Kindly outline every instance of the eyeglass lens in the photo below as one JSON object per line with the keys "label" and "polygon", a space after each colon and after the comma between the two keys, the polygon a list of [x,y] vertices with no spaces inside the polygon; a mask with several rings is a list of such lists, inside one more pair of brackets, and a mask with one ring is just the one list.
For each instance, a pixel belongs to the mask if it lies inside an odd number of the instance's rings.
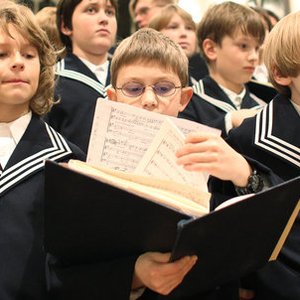
{"label": "eyeglass lens", "polygon": [[[167,82],[158,82],[151,86],[154,92],[159,96],[170,96],[174,94],[177,87],[171,82],[165,81]],[[139,96],[143,93],[144,93],[146,87],[142,84],[137,82],[130,82],[125,84],[122,88],[123,93],[128,96],[135,97]]]}

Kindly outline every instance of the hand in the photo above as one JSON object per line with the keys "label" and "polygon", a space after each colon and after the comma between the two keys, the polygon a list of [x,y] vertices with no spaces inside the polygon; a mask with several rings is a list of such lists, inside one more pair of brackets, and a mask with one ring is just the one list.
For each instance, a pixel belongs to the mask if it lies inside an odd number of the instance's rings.
{"label": "hand", "polygon": [[180,259],[174,262],[169,262],[170,257],[170,253],[163,254],[163,253],[152,252],[148,252],[138,257],[137,262],[136,260],[134,275],[132,285],[132,289],[134,289],[142,287],[146,287],[158,293],[165,295],[169,294],[172,290],[180,284],[187,273],[189,272],[196,262],[197,258],[196,256],[187,256]]}
{"label": "hand", "polygon": [[231,180],[235,185],[243,187],[247,185],[248,178],[252,172],[251,168],[246,159],[227,144],[224,139],[217,135],[212,133],[202,132],[195,132],[188,135],[183,146],[179,149],[176,154],[178,158],[177,163],[183,166],[186,170],[193,171],[205,172],[218,178],[224,180]]}
{"label": "hand", "polygon": [[253,109],[242,109],[235,111],[231,112],[231,116],[232,124],[233,128],[240,126],[244,119],[255,116],[259,110]]}

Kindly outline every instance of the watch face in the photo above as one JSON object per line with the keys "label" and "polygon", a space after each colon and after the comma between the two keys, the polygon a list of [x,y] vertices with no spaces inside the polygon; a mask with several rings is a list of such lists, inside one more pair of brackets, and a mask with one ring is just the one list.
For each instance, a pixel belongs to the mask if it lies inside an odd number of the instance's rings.
{"label": "watch face", "polygon": [[258,192],[262,190],[263,186],[263,181],[261,177],[257,174],[253,174],[253,175],[249,177],[249,183],[248,188],[254,192]]}

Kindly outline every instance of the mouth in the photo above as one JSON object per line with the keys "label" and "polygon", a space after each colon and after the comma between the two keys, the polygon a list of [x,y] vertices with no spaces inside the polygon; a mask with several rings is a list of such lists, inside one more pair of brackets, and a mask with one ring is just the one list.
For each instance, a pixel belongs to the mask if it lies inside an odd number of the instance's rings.
{"label": "mouth", "polygon": [[179,45],[184,49],[189,47],[189,43],[185,42],[179,42]]}
{"label": "mouth", "polygon": [[97,30],[97,33],[100,33],[102,35],[108,35],[111,33],[106,29],[102,29],[104,28]]}
{"label": "mouth", "polygon": [[245,67],[244,70],[247,70],[245,71],[249,72],[253,73],[255,71],[255,67],[254,67],[248,66],[250,67]]}
{"label": "mouth", "polygon": [[28,81],[16,78],[12,79],[2,81],[2,83],[7,84],[27,84],[28,82]]}

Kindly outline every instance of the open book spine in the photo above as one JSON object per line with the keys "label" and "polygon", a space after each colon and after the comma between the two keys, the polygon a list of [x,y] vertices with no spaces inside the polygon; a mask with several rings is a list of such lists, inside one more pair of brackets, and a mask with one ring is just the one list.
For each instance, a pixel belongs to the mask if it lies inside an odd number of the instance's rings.
{"label": "open book spine", "polygon": [[70,160],[67,166],[71,169],[75,171],[94,178],[102,182],[119,188],[153,201],[172,208],[185,214],[195,217],[203,216],[209,212],[209,206],[210,194],[206,192],[202,192],[192,187],[180,184],[175,184],[172,182],[164,180],[157,180],[152,178],[129,173],[118,171],[103,167],[94,167],[84,162],[74,160]]}

